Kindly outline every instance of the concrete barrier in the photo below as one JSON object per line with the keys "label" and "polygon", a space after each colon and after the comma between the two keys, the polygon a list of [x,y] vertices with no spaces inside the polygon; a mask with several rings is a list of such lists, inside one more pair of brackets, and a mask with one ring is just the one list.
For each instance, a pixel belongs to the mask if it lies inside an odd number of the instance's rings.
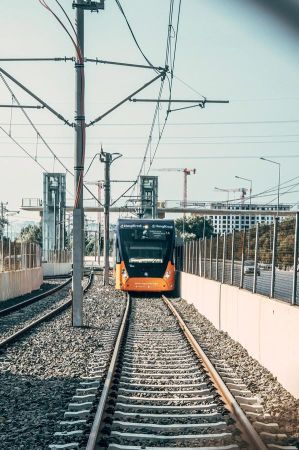
{"label": "concrete barrier", "polygon": [[21,270],[4,272],[0,272],[0,301],[5,300],[23,295],[29,293],[34,290],[39,289],[43,281],[43,271],[41,267],[37,267],[39,268],[25,269]]}
{"label": "concrete barrier", "polygon": [[232,286],[223,284],[194,275],[181,272],[178,276],[179,295],[189,303],[193,303],[197,310],[213,323],[216,328],[226,332],[246,349],[251,356],[257,360],[274,375],[283,386],[295,397],[299,399],[299,348],[298,341],[299,307],[260,295]]}
{"label": "concrete barrier", "polygon": [[67,275],[71,272],[72,268],[72,263],[44,263],[42,264],[44,275],[45,276],[50,276]]}

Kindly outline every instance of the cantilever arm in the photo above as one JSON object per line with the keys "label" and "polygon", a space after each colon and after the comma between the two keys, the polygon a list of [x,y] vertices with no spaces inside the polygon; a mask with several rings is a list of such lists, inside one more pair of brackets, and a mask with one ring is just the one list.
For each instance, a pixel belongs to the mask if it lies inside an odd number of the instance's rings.
{"label": "cantilever arm", "polygon": [[131,100],[132,96],[136,95],[137,94],[153,83],[160,78],[165,77],[167,70],[166,68],[165,70],[160,73],[154,78],[142,86],[142,87],[135,91],[124,99],[122,100],[103,114],[99,116],[88,124],[87,123],[86,127],[93,125],[97,122],[101,120],[112,112],[120,106],[127,102],[127,101]]}
{"label": "cantilever arm", "polygon": [[25,86],[2,68],[0,66],[0,72],[3,74],[12,81],[18,86],[22,89],[28,94],[36,100],[43,105],[43,107],[47,109],[59,119],[69,126],[73,127],[73,124],[71,123],[66,119],[59,113],[51,107],[45,102],[41,99]]}

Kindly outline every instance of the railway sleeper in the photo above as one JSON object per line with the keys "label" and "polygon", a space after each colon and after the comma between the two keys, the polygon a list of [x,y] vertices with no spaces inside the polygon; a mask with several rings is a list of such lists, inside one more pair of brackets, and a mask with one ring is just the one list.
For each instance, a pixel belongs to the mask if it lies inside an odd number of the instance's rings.
{"label": "railway sleeper", "polygon": [[191,423],[183,424],[181,423],[163,424],[136,422],[114,420],[112,426],[112,430],[117,429],[121,427],[126,428],[131,428],[136,429],[141,428],[145,428],[152,431],[178,431],[182,430],[187,429],[187,430],[192,429],[192,430],[203,429],[203,430],[213,428],[222,430],[227,428],[227,424],[225,421],[204,423]]}
{"label": "railway sleeper", "polygon": [[[141,450],[145,447],[139,445],[135,446],[129,445],[113,444],[113,443],[109,445],[108,450]],[[200,447],[200,450],[236,450],[240,448],[236,444],[232,444],[230,445],[223,445],[215,447],[216,446],[210,447],[212,446],[206,447]],[[164,447],[155,447],[147,446],[146,449],[149,450],[176,450],[179,448],[177,447],[168,447],[170,446]],[[183,447],[184,450],[198,450],[198,446],[196,447]]]}
{"label": "railway sleeper", "polygon": [[127,412],[116,410],[115,409],[114,416],[117,419],[122,419],[127,418],[131,419],[135,417],[139,419],[158,420],[174,419],[178,420],[183,419],[205,420],[207,422],[214,421],[218,420],[219,421],[223,418],[223,414],[216,412],[199,414],[187,413],[183,414],[159,413],[161,414],[153,413],[147,413]]}
{"label": "railway sleeper", "polygon": [[171,441],[175,440],[177,444],[178,441],[195,440],[203,441],[210,440],[213,442],[218,441],[230,440],[233,438],[232,433],[227,432],[211,434],[212,433],[200,434],[185,434],[167,435],[161,434],[139,433],[133,433],[116,431],[112,430],[110,437],[121,437],[122,439],[135,440],[141,440],[141,439],[153,441],[160,441],[158,440],[167,441]]}

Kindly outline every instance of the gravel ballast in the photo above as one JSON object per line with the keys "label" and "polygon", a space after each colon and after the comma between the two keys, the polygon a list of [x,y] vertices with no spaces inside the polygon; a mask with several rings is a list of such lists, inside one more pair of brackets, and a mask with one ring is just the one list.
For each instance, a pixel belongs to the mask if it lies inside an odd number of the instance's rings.
{"label": "gravel ballast", "polygon": [[249,356],[248,352],[238,343],[229,337],[226,332],[219,331],[202,315],[198,312],[194,306],[189,304],[183,299],[173,299],[172,301],[177,310],[181,313],[182,317],[189,322],[188,326],[200,344],[205,345],[206,348],[213,357],[219,359],[224,359],[234,371],[243,381],[254,395],[259,398],[264,409],[264,413],[269,414],[272,422],[278,423],[279,427],[279,432],[287,434],[289,442],[295,445],[299,448],[299,400],[295,399],[289,392],[285,390],[273,375],[253,358]]}
{"label": "gravel ballast", "polygon": [[119,324],[125,303],[123,294],[115,292],[113,288],[100,287],[97,277],[84,297],[84,318],[85,328],[71,328],[71,309],[67,310],[56,318],[40,326],[27,337],[16,343],[1,354],[0,369],[0,448],[8,450],[37,450],[46,449],[53,440],[53,435],[57,428],[57,423],[63,419],[65,411],[76,389],[87,374],[88,363],[94,352],[100,350],[105,333]]}

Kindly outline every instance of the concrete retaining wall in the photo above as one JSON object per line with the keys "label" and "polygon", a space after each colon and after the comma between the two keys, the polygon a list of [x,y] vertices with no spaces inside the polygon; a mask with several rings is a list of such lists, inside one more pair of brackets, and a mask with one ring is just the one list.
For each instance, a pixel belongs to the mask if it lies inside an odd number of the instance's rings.
{"label": "concrete retaining wall", "polygon": [[44,263],[42,264],[44,275],[45,276],[52,276],[63,275],[67,275],[71,272],[72,268],[72,263]]}
{"label": "concrete retaining wall", "polygon": [[299,307],[263,296],[235,287],[181,272],[178,276],[178,281],[180,296],[189,303],[193,303],[197,310],[213,323],[216,328],[226,332],[236,341],[246,348],[249,354],[267,368],[289,392],[299,399],[299,340],[298,336],[299,318]]}
{"label": "concrete retaining wall", "polygon": [[41,267],[37,267],[39,268],[16,270],[18,271],[0,272],[0,301],[5,300],[19,296],[29,293],[34,290],[39,289],[43,281],[43,271]]}

